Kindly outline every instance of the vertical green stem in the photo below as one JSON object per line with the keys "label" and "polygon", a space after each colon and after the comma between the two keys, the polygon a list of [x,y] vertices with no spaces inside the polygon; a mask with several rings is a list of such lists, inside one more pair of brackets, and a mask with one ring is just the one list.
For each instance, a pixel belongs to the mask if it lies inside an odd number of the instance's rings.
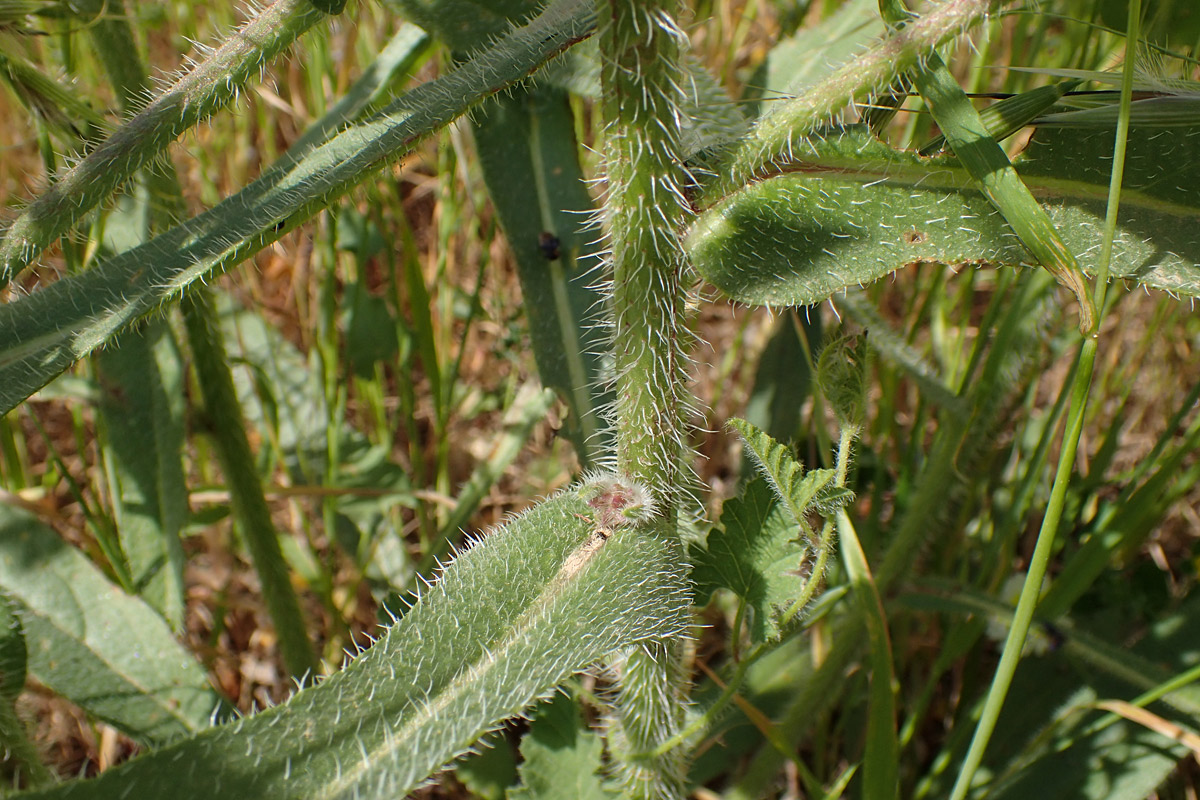
{"label": "vertical green stem", "polygon": [[[685,298],[682,283],[686,260],[678,234],[692,212],[684,189],[690,183],[680,149],[681,45],[687,41],[675,23],[678,0],[597,0],[602,70],[604,144],[608,189],[605,210],[612,251],[613,356],[616,375],[614,414],[617,470],[622,476],[649,489],[657,502],[658,518],[651,522],[662,536],[678,541],[675,523],[682,479],[686,401]],[[682,727],[687,678],[682,665],[682,641],[661,639],[632,650],[618,668],[619,684],[611,741],[616,770],[628,798],[682,798],[686,767],[682,750],[652,752]]]}
{"label": "vertical green stem", "polygon": [[208,292],[197,292],[188,296],[183,303],[186,326],[195,361],[195,368],[211,433],[231,494],[233,507],[244,540],[262,585],[263,596],[275,627],[284,664],[293,676],[315,675],[317,665],[286,564],[245,431],[243,418],[229,370],[227,357],[217,324],[217,316]]}
{"label": "vertical green stem", "polygon": [[673,504],[680,477],[686,383],[686,357],[683,347],[685,307],[681,281],[686,262],[678,234],[691,212],[683,191],[689,180],[680,155],[680,31],[673,25],[674,0],[600,0],[603,104],[608,195],[605,211],[611,236],[613,279],[614,353],[617,382],[615,409],[618,471],[648,486],[663,505],[663,517],[673,518]]}
{"label": "vertical green stem", "polygon": [[[951,800],[964,800],[989,742],[1017,667],[1040,596],[1042,586],[1051,558],[1086,412],[1098,343],[1098,318],[1081,345],[1074,380],[1071,387],[1068,419],[1054,481],[1038,537],[1001,657],[968,751],[952,791]],[[1129,0],[1126,53],[1106,217],[1106,228],[1093,298],[1097,311],[1103,313],[1106,290],[1116,226],[1126,149],[1134,71],[1134,51],[1140,30],[1141,0]]]}

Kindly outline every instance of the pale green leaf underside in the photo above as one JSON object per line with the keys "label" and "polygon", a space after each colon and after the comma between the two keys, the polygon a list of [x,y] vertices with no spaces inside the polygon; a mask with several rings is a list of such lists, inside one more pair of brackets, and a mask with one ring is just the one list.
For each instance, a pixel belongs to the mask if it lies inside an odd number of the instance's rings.
{"label": "pale green leaf underside", "polygon": [[146,744],[160,745],[207,728],[221,701],[208,683],[203,669],[176,640],[164,620],[143,601],[125,594],[111,582],[79,551],[65,544],[54,531],[26,513],[0,505],[0,589],[16,603],[28,640],[28,671],[35,679]]}
{"label": "pale green leaf underside", "polygon": [[606,543],[593,532],[588,505],[572,491],[546,501],[466,551],[412,609],[369,650],[332,677],[275,708],[156,751],[108,771],[95,780],[49,790],[32,796],[50,798],[170,797],[175,800],[250,797],[286,800],[404,796],[499,722],[528,708],[576,671],[610,653],[643,640],[679,636],[687,629],[689,600],[677,545],[630,528],[615,532]]}
{"label": "pale green leaf underside", "polygon": [[[815,304],[850,286],[865,285],[910,263],[933,262],[956,266],[1029,264],[1034,261],[989,202],[973,186],[965,170],[950,158],[929,160],[891,149],[855,127],[813,142],[812,152],[797,155],[789,173],[765,179],[731,195],[700,217],[688,234],[687,245],[702,276],[737,301],[773,305]],[[1200,130],[1144,133],[1132,136],[1112,271],[1112,275],[1179,295],[1200,296],[1200,159],[1195,158]],[[1016,167],[1088,274],[1093,274],[1099,258],[1112,132],[1040,131]]]}

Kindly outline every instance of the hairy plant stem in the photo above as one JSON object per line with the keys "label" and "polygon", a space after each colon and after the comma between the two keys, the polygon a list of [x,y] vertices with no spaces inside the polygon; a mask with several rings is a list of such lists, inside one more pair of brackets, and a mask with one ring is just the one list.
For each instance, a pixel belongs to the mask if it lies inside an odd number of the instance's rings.
{"label": "hairy plant stem", "polygon": [[[109,196],[138,171],[160,156],[183,132],[206,119],[235,99],[245,83],[260,73],[264,66],[310,27],[327,16],[309,0],[279,0],[256,15],[209,56],[159,94],[152,102],[109,137],[33,202],[12,224],[0,245],[0,288],[29,264],[37,255]],[[119,70],[123,59],[105,57],[106,68]]]}
{"label": "hairy plant stem", "polygon": [[662,517],[671,519],[680,476],[686,385],[685,353],[683,348],[685,304],[681,278],[687,261],[678,235],[691,211],[682,191],[689,179],[680,157],[679,31],[672,26],[671,0],[641,3],[630,0],[600,0],[600,11],[605,152],[608,188],[606,215],[611,238],[613,279],[612,306],[614,321],[613,341],[617,386],[615,417],[618,471],[648,486],[662,504]]}
{"label": "hairy plant stem", "polygon": [[[652,491],[657,504],[658,517],[650,522],[660,536],[678,542],[676,523],[681,484],[686,401],[685,296],[682,283],[686,262],[679,235],[692,211],[683,191],[690,181],[680,153],[681,42],[686,41],[675,23],[676,0],[598,0],[607,192],[605,213],[612,250],[613,347],[616,376],[614,416],[617,472]],[[682,726],[687,675],[682,666],[682,641],[662,639],[632,650],[618,667],[619,687],[610,740],[625,795],[632,798],[677,798],[683,795],[685,764],[681,749],[656,755],[653,750]]]}

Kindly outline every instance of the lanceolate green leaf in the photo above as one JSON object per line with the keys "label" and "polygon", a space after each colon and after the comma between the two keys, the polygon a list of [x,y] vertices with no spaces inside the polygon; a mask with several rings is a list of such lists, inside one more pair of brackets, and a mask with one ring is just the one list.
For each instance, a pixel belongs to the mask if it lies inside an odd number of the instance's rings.
{"label": "lanceolate green leaf", "polygon": [[633,528],[618,529],[606,538],[592,527],[592,508],[573,490],[550,499],[465,551],[414,607],[368,651],[320,685],[300,692],[285,704],[126,763],[90,782],[39,793],[36,797],[114,798],[127,796],[209,800],[214,797],[295,799],[403,797],[505,718],[520,713],[572,674],[608,653],[644,640],[681,635],[688,627],[688,594],[678,546]]}
{"label": "lanceolate green leaf", "polygon": [[549,58],[592,32],[591,4],[581,0],[562,0],[449,75],[414,89],[375,116],[359,122],[297,159],[284,159],[246,189],[199,216],[84,273],[60,281],[31,296],[0,308],[0,413],[6,412],[66,367],[136,319],[175,298],[193,282],[230,267],[274,241],[389,162],[409,151],[422,137],[443,126],[486,97],[524,78]]}
{"label": "lanceolate green leaf", "polygon": [[[830,132],[791,164],[788,173],[754,183],[730,195],[700,217],[690,230],[687,242],[695,266],[706,279],[740,302],[774,305],[813,304],[851,286],[864,285],[908,264],[932,261],[958,267],[1029,264],[1034,261],[989,202],[972,185],[966,170],[953,158],[926,159],[887,147],[858,127]],[[1131,134],[1120,226],[1114,248],[1113,275],[1148,287],[1200,297],[1200,161],[1188,157],[1200,135],[1200,130]],[[1039,201],[1088,274],[1094,274],[1103,222],[1112,132],[1039,131],[1024,155],[1015,164],[1022,179]]]}
{"label": "lanceolate green leaf", "polygon": [[586,230],[592,205],[579,162],[573,117],[566,92],[552,88],[529,88],[485,106],[474,120],[473,131],[485,181],[515,258],[538,371],[543,383],[559,392],[572,412],[566,429],[584,466],[590,466],[607,447],[601,435],[599,354],[603,347],[603,332],[591,317],[601,306],[601,296],[588,272],[595,266],[595,232]]}
{"label": "lanceolate green leaf", "polygon": [[0,588],[16,602],[28,645],[28,671],[32,677],[145,744],[158,746],[207,728],[221,704],[199,664],[182,648],[157,612],[108,581],[81,552],[63,543],[57,533],[27,514],[0,505]]}
{"label": "lanceolate green leaf", "polygon": [[184,443],[183,370],[176,344],[166,320],[154,320],[151,324],[120,338],[119,345],[100,352],[94,362],[100,394],[99,413],[105,432],[110,482],[118,533],[136,592],[177,630],[182,629],[184,600],[183,573],[185,557],[179,535],[188,515],[187,492],[182,461]]}

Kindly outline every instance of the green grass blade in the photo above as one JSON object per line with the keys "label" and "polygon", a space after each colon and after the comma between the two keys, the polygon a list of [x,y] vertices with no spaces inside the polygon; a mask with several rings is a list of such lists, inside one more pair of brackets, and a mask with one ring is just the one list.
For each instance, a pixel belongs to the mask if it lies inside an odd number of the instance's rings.
{"label": "green grass blade", "polygon": [[[1034,121],[1041,114],[1049,109],[1067,93],[1080,85],[1081,81],[1071,80],[1044,86],[1006,98],[979,111],[979,116],[991,138],[998,142],[1002,141]],[[940,135],[918,149],[921,156],[933,156],[946,149],[946,136]]]}
{"label": "green grass blade", "polygon": [[933,52],[914,74],[914,82],[962,164],[982,188],[983,192],[1001,213],[1023,244],[1056,279],[1074,293],[1080,305],[1080,330],[1089,331],[1094,327],[1096,313],[1088,286],[1075,255],[1063,242],[1055,226],[1020,178],[1003,150],[992,136],[965,94],[938,55]]}
{"label": "green grass blade", "polygon": [[326,141],[345,125],[379,102],[396,82],[403,79],[429,49],[430,37],[415,25],[404,23],[395,33],[363,73],[322,117],[313,123],[289,146],[288,155],[294,157]]}
{"label": "green grass blade", "polygon": [[501,721],[530,707],[572,674],[612,651],[649,639],[678,636],[688,629],[688,595],[678,546],[631,528],[618,529],[605,540],[588,519],[592,509],[575,490],[542,503],[462,554],[399,622],[344,670],[279,706],[113,768],[97,779],[30,795],[43,798],[118,798],[132,791],[139,796],[205,800],[216,796],[317,800],[322,798],[403,797]]}
{"label": "green grass blade", "polygon": [[598,410],[605,400],[600,390],[600,352],[603,347],[602,329],[590,318],[601,306],[601,295],[588,273],[596,258],[590,243],[596,236],[585,229],[593,206],[580,168],[573,116],[566,93],[556,89],[530,88],[496,100],[474,119],[473,130],[484,178],[516,263],[535,356],[541,380],[564,398],[570,410],[567,431],[585,468],[592,465],[610,446],[601,435],[603,423]]}
{"label": "green grass blade", "polygon": [[127,596],[100,573],[82,553],[62,542],[57,533],[27,514],[0,505],[0,587],[17,604],[28,642],[28,672],[36,680],[147,745],[161,745],[207,728],[222,703],[209,684],[203,669],[176,641],[170,629],[156,611],[137,598]]}
{"label": "green grass blade", "polygon": [[487,494],[529,441],[534,426],[545,418],[554,402],[554,392],[538,387],[536,380],[519,388],[503,420],[503,429],[496,435],[489,452],[479,463],[457,495],[454,507],[439,532],[439,537],[425,557],[423,565],[417,569],[420,574],[428,574],[433,563],[439,561],[458,538],[462,529],[477,510]]}
{"label": "green grass blade", "polygon": [[897,733],[894,661],[885,610],[866,557],[850,519],[842,509],[837,512],[837,524],[843,561],[868,635],[871,671],[870,678],[870,694],[865,751],[863,759],[863,796],[881,800],[899,797],[899,744]]}
{"label": "green grass blade", "polygon": [[353,125],[297,161],[285,159],[244,190],[197,217],[82,274],[63,279],[36,294],[0,308],[0,413],[6,412],[84,354],[91,352],[118,330],[179,295],[188,285],[234,265],[272,242],[386,164],[407,152],[423,137],[445,125],[491,94],[520,80],[551,57],[592,31],[591,5],[581,0],[563,0],[453,73],[409,92],[377,115]]}
{"label": "green grass blade", "polygon": [[101,394],[97,409],[103,429],[117,531],[132,583],[138,594],[177,630],[182,629],[184,602],[183,573],[185,558],[179,535],[188,517],[187,490],[182,461],[184,441],[183,368],[176,343],[167,323],[160,319],[121,338],[115,347],[106,348],[93,361]]}
{"label": "green grass blade", "polygon": [[242,540],[248,550],[261,584],[262,594],[278,636],[281,657],[290,674],[299,679],[311,678],[317,674],[318,663],[305,623],[264,492],[229,369],[229,359],[222,342],[217,313],[210,292],[196,292],[185,300],[185,320],[209,434],[212,438],[230,493]]}

